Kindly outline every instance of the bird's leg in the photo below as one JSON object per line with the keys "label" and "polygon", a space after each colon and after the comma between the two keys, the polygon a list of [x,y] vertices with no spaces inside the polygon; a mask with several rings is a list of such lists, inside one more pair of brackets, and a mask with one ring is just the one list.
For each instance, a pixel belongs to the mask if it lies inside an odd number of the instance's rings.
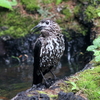
{"label": "bird's leg", "polygon": [[40,69],[40,74],[41,74],[44,80],[45,82],[46,80],[41,70]]}
{"label": "bird's leg", "polygon": [[40,74],[41,74],[44,80],[47,87],[51,86],[50,85],[46,80],[41,70],[40,69]]}
{"label": "bird's leg", "polygon": [[55,81],[57,79],[56,75],[50,70],[50,71],[53,76]]}

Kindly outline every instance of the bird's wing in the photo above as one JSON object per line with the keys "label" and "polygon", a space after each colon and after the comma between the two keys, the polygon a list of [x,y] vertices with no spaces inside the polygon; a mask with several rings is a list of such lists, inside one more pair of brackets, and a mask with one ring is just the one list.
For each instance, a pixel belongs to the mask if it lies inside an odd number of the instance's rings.
{"label": "bird's wing", "polygon": [[40,54],[41,46],[41,42],[38,38],[36,42],[35,41],[34,50],[34,61],[33,68],[34,66],[33,73],[33,84],[37,84],[42,82],[42,77],[40,73],[39,75],[40,65]]}
{"label": "bird's wing", "polygon": [[35,42],[34,47],[34,60],[35,58],[39,59],[40,55],[41,45],[41,41],[39,39]]}

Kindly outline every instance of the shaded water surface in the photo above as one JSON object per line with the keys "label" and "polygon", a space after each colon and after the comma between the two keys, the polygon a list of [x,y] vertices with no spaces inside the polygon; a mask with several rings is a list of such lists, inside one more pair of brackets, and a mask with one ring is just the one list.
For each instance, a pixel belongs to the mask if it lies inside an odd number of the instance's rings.
{"label": "shaded water surface", "polygon": [[32,69],[33,69],[32,65],[18,64],[13,64],[8,66],[6,65],[0,65],[0,98],[6,97],[7,98],[11,98],[17,94],[19,92],[26,89],[31,87],[32,83]]}

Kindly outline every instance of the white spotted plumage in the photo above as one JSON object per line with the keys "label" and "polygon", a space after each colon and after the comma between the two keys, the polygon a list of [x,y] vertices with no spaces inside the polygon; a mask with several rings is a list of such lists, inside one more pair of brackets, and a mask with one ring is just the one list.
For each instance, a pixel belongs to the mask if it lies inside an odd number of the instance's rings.
{"label": "white spotted plumage", "polygon": [[[41,70],[43,74],[51,70],[52,67],[57,66],[62,56],[65,49],[65,43],[63,34],[61,34],[61,31],[59,25],[53,21],[48,19],[45,20],[43,20],[35,27],[38,27],[38,25],[41,29],[40,33],[41,33],[40,37],[38,38],[35,44],[37,44],[34,46],[38,45],[38,41],[41,45],[39,54],[39,58],[38,61],[39,59],[39,64],[35,64],[39,66],[36,68],[40,68],[35,70]],[[35,65],[34,67],[36,67]]]}
{"label": "white spotted plumage", "polygon": [[[60,37],[58,41],[57,36],[55,37],[56,36],[52,36],[54,37],[50,36],[46,38],[45,39],[45,44],[43,40],[44,40],[43,36],[40,40],[42,45],[41,44],[40,57],[40,67],[46,67],[44,66],[48,67],[53,66],[57,66],[58,63],[63,54],[64,49],[65,51],[65,46],[63,45],[65,45],[63,40],[63,36],[61,33],[61,39]],[[53,42],[55,44],[55,48],[53,44]]]}

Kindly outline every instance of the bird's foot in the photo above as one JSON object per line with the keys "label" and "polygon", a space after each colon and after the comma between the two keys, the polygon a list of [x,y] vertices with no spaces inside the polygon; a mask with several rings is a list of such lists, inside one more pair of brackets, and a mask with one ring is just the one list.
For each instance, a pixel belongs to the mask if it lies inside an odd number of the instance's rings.
{"label": "bird's foot", "polygon": [[46,88],[48,88],[52,85],[50,83],[46,81],[45,84]]}
{"label": "bird's foot", "polygon": [[48,89],[52,84],[54,84],[57,79],[55,80],[56,79],[47,78],[49,79],[45,80],[45,85]]}

